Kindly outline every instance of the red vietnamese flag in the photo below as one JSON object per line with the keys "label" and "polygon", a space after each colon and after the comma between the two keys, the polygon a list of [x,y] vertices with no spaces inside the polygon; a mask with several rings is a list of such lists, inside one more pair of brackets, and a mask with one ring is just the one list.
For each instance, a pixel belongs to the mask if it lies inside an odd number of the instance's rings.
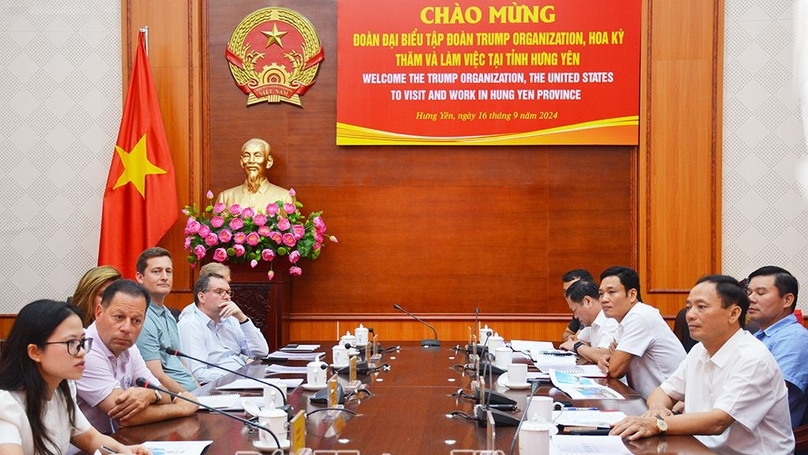
{"label": "red vietnamese flag", "polygon": [[138,34],[138,45],[114,154],[113,155],[104,196],[98,264],[115,266],[126,278],[134,278],[137,256],[148,247],[155,246],[178,219],[178,211],[174,169],[145,49],[144,32]]}

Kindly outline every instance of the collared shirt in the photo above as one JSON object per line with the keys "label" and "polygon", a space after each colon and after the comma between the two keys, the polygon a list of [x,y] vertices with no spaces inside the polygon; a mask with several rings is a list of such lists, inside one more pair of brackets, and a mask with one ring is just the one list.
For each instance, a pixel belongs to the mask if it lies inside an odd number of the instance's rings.
{"label": "collared shirt", "polygon": [[588,343],[591,347],[600,348],[608,348],[614,339],[618,324],[615,319],[606,317],[602,309],[589,327],[585,327],[578,335],[578,339]]}
{"label": "collared shirt", "polygon": [[706,446],[723,454],[788,454],[793,452],[795,445],[794,435],[791,429],[786,387],[774,358],[762,343],[746,331],[739,329],[711,358],[702,343],[697,343],[671,377],[661,384],[661,389],[673,400],[685,400],[685,414],[721,409],[736,420],[722,434],[714,436],[695,436]]}
{"label": "collared shirt", "polygon": [[250,192],[245,184],[222,191],[217,198],[217,202],[222,202],[228,207],[236,203],[242,204],[242,208],[247,207],[252,207],[261,212],[265,212],[268,204],[273,203],[280,199],[283,203],[295,203],[288,190],[270,183],[265,177],[256,192]]}
{"label": "collared shirt", "polygon": [[94,321],[86,330],[86,336],[95,339],[92,348],[85,356],[85,368],[83,376],[77,381],[78,403],[81,409],[95,428],[106,434],[111,434],[117,430],[117,425],[108,415],[98,409],[97,405],[105,399],[116,389],[125,390],[135,385],[136,379],[142,377],[155,384],[160,384],[145,364],[136,345],[123,352],[117,357],[109,350],[99,335]]}
{"label": "collared shirt", "polygon": [[771,352],[778,364],[784,380],[788,382],[789,403],[792,427],[796,428],[801,425],[806,416],[806,408],[808,408],[808,364],[805,360],[805,355],[808,351],[808,331],[799,323],[794,315],[790,314],[764,330],[760,330],[754,334]]}
{"label": "collared shirt", "polygon": [[[268,354],[268,344],[260,330],[249,320],[242,325],[233,317],[224,318],[217,323],[202,312],[195,304],[191,303],[183,309],[180,315],[178,325],[180,336],[180,343],[182,352],[192,357],[204,360],[230,370],[234,370],[244,365],[249,358],[263,357]],[[206,365],[190,358],[188,362],[193,373],[201,383],[206,383],[216,379],[226,374],[224,370]]]}
{"label": "collared shirt", "polygon": [[[0,444],[21,445],[23,454],[34,454],[32,431],[25,406],[25,392],[0,390]],[[43,426],[50,432],[56,446],[48,445],[54,453],[68,453],[70,446],[70,438],[82,434],[91,428],[90,424],[77,406],[75,408],[75,426],[70,428],[66,403],[61,391],[58,388],[52,399],[45,402],[43,421]],[[73,381],[68,381],[71,394],[75,402],[76,389]]]}
{"label": "collared shirt", "polygon": [[137,342],[137,346],[144,361],[160,360],[165,373],[187,391],[191,391],[197,388],[197,383],[191,373],[177,356],[167,354],[162,348],[168,347],[179,349],[179,335],[176,321],[171,313],[166,307],[150,302],[147,311],[147,316]]}
{"label": "collared shirt", "polygon": [[627,372],[628,384],[645,398],[666,379],[671,375],[685,357],[685,352],[681,344],[662,317],[657,309],[643,303],[638,302],[631,308],[618,325],[616,336],[618,343],[616,350],[622,351],[635,356],[631,359]]}

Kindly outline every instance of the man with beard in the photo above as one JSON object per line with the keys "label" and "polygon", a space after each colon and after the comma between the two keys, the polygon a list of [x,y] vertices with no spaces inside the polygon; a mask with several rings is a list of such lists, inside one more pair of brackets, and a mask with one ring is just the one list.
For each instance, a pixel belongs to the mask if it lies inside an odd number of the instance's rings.
{"label": "man with beard", "polygon": [[244,184],[222,191],[217,198],[217,203],[224,203],[227,208],[236,203],[242,207],[251,207],[260,212],[266,212],[267,205],[275,203],[279,200],[283,203],[295,203],[294,199],[288,190],[280,187],[269,182],[265,175],[266,170],[270,168],[273,164],[270,145],[262,139],[254,138],[249,140],[242,146],[240,162],[246,176]]}

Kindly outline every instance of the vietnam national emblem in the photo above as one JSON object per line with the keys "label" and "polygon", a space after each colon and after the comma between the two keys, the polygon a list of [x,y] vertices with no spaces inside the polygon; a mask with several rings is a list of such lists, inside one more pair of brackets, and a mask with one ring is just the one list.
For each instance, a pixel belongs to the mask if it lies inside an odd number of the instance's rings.
{"label": "vietnam national emblem", "polygon": [[280,7],[268,7],[256,11],[244,18],[234,31],[227,46],[225,55],[232,75],[239,88],[248,95],[247,106],[265,101],[271,103],[285,102],[301,106],[300,97],[314,84],[319,65],[324,58],[324,52],[315,29],[309,20],[294,10]]}

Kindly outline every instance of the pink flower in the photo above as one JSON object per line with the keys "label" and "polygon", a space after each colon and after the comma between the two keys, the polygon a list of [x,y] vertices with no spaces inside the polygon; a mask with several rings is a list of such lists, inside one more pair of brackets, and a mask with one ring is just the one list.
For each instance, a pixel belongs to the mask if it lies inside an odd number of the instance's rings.
{"label": "pink flower", "polygon": [[250,264],[251,268],[255,268],[257,266],[258,262],[258,261],[254,259],[250,261]]}
{"label": "pink flower", "polygon": [[191,251],[191,246],[192,238],[190,237],[186,237],[184,241],[184,249],[187,251]]}
{"label": "pink flower", "polygon": [[313,222],[316,231],[322,233],[326,231],[327,229],[326,225],[324,221],[321,217],[317,216],[318,217],[314,217]]}
{"label": "pink flower", "polygon": [[253,218],[253,220],[254,224],[260,227],[265,225],[267,221],[267,216],[261,213],[257,213]]}
{"label": "pink flower", "polygon": [[240,218],[234,218],[229,222],[229,226],[233,231],[240,229],[244,226],[244,221]]}
{"label": "pink flower", "polygon": [[274,216],[278,214],[279,212],[279,208],[276,203],[271,203],[267,205],[266,210],[268,216]]}
{"label": "pink flower", "polygon": [[195,234],[200,230],[201,224],[193,218],[189,218],[186,223],[186,226],[184,231],[186,235]]}
{"label": "pink flower", "polygon": [[305,227],[302,225],[297,224],[293,226],[292,227],[292,232],[296,239],[300,239],[304,237],[305,235]]}
{"label": "pink flower", "polygon": [[240,244],[237,244],[233,246],[233,247],[236,256],[239,257],[243,256],[245,254],[245,250],[244,246]]}
{"label": "pink flower", "polygon": [[295,245],[297,241],[293,235],[288,233],[283,235],[283,243],[287,246],[291,247]]}
{"label": "pink flower", "polygon": [[286,218],[283,218],[278,222],[277,227],[279,230],[284,231],[288,230],[291,226],[291,222]]}
{"label": "pink flower", "polygon": [[223,248],[217,248],[214,252],[213,256],[213,260],[217,261],[218,262],[224,262],[227,258],[227,253],[225,249]]}
{"label": "pink flower", "polygon": [[290,263],[297,263],[301,256],[299,252],[297,251],[292,251],[289,255],[289,259]]}
{"label": "pink flower", "polygon": [[219,214],[223,213],[226,209],[226,207],[224,203],[219,202],[219,203],[214,204],[213,209],[213,213],[215,214]]}
{"label": "pink flower", "polygon": [[255,214],[255,210],[251,207],[247,207],[245,208],[244,208],[241,214],[242,217],[246,219],[252,219]]}
{"label": "pink flower", "polygon": [[215,233],[210,233],[205,239],[205,243],[210,246],[213,246],[217,244],[219,239]]}
{"label": "pink flower", "polygon": [[246,239],[246,243],[251,246],[256,246],[260,241],[260,237],[257,232],[252,232],[247,235]]}
{"label": "pink flower", "polygon": [[284,212],[287,214],[291,214],[295,213],[296,209],[295,205],[291,203],[285,203],[283,206]]}
{"label": "pink flower", "polygon": [[211,218],[210,223],[213,228],[219,228],[223,226],[225,221],[223,217],[216,215]]}
{"label": "pink flower", "polygon": [[240,231],[233,234],[233,240],[237,245],[243,244],[246,240],[246,233]]}
{"label": "pink flower", "polygon": [[274,240],[277,244],[281,244],[283,240],[283,236],[280,232],[276,231],[272,231],[269,236],[272,240]]}
{"label": "pink flower", "polygon": [[181,212],[182,213],[187,216],[191,215],[190,214],[190,211],[187,209],[182,209]]}
{"label": "pink flower", "polygon": [[225,229],[218,233],[220,241],[224,243],[227,243],[231,241],[233,236],[231,231],[226,229]]}
{"label": "pink flower", "polygon": [[199,236],[204,238],[210,235],[211,231],[210,227],[206,225],[201,225],[197,233]]}
{"label": "pink flower", "polygon": [[242,210],[240,205],[238,204],[234,204],[229,207],[229,212],[233,215],[238,215],[240,214]]}
{"label": "pink flower", "polygon": [[213,199],[214,195],[211,190],[208,190],[206,194],[206,197],[209,199]]}
{"label": "pink flower", "polygon": [[290,276],[291,275],[296,276],[300,276],[302,273],[302,269],[299,267],[295,266],[291,266],[289,269]]}
{"label": "pink flower", "polygon": [[331,242],[335,243],[339,243],[337,238],[336,237],[332,235],[328,238],[332,241]]}
{"label": "pink flower", "polygon": [[270,226],[263,225],[265,226],[260,226],[257,231],[260,236],[267,237],[270,235],[271,231],[272,230],[268,227]]}
{"label": "pink flower", "polygon": [[291,197],[295,197],[296,195],[296,191],[292,188],[289,189],[289,194]]}
{"label": "pink flower", "polygon": [[315,232],[314,235],[315,242],[322,243],[323,239],[323,237],[321,233],[319,232]]}
{"label": "pink flower", "polygon": [[197,259],[201,259],[205,256],[206,252],[206,248],[202,245],[197,245],[193,250],[194,253],[197,257]]}
{"label": "pink flower", "polygon": [[322,246],[322,243],[320,242],[315,242],[315,243],[312,248],[315,251],[321,250]]}
{"label": "pink flower", "polygon": [[269,270],[267,274],[268,280],[272,281],[271,280],[274,278],[274,274],[275,275],[273,270]]}
{"label": "pink flower", "polygon": [[261,253],[262,259],[266,261],[272,261],[275,257],[275,252],[269,249],[263,249]]}

